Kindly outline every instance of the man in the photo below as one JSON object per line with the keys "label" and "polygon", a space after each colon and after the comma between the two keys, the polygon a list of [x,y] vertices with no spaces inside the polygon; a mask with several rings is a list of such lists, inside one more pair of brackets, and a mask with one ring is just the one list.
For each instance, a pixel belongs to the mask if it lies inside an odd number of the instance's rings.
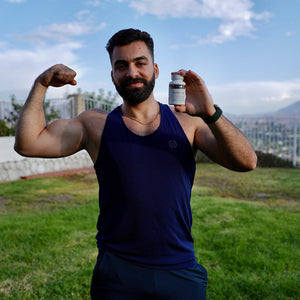
{"label": "man", "polygon": [[123,99],[123,104],[109,114],[99,110],[88,110],[70,120],[58,120],[46,126],[43,109],[43,99],[48,86],[60,87],[66,84],[76,85],[75,72],[64,65],[55,65],[40,75],[36,80],[20,115],[17,127],[15,148],[17,152],[25,156],[48,157],[60,157],[70,155],[84,148],[93,160],[100,187],[99,194],[100,213],[97,226],[98,230],[97,239],[99,253],[92,280],[91,291],[92,299],[205,299],[207,277],[205,268],[196,262],[191,233],[192,218],[190,204],[191,191],[195,170],[194,154],[199,149],[220,165],[235,171],[248,171],[256,168],[256,156],[248,142],[238,129],[223,116],[221,109],[214,105],[211,97],[202,79],[192,71],[181,70],[177,73],[183,76],[186,83],[186,101],[184,105],[171,108],[156,101],[153,94],[155,80],[159,74],[158,66],[154,62],[153,40],[148,33],[132,29],[128,29],[117,32],[110,40],[107,45],[112,67],[111,76],[117,90]]}

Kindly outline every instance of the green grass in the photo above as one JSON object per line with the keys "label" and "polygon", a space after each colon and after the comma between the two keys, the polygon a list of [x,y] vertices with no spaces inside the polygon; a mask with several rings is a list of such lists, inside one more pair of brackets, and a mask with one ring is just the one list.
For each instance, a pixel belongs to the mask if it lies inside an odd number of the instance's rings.
{"label": "green grass", "polygon": [[[300,291],[300,277],[299,219],[300,169],[258,169],[249,173],[234,173],[216,165],[198,164],[192,199],[193,221],[193,231],[196,255],[199,262],[207,268],[209,277],[207,295],[207,299],[299,299]],[[99,211],[97,199],[98,189],[94,174],[87,173],[78,175],[52,178],[41,178],[0,184],[0,299],[89,299],[89,286],[97,252],[95,240],[97,216]]]}

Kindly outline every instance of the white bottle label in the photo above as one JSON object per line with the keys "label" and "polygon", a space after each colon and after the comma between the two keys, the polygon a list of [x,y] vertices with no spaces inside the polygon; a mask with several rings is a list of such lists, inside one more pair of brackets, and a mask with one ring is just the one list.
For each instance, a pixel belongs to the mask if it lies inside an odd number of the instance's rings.
{"label": "white bottle label", "polygon": [[185,100],[186,96],[185,89],[186,88],[185,84],[176,84],[171,82],[169,85],[169,104],[172,105],[185,105]]}

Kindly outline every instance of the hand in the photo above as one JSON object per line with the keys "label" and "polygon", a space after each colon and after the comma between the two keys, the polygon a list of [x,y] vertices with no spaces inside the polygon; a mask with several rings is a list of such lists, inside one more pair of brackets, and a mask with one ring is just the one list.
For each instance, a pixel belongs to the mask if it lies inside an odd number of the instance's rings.
{"label": "hand", "polygon": [[77,83],[75,79],[76,73],[75,71],[66,66],[61,64],[58,64],[51,67],[44,72],[38,77],[36,81],[46,87],[52,86],[55,87],[59,87],[63,86],[67,84],[74,85],[78,84]]}
{"label": "hand", "polygon": [[185,105],[175,105],[175,109],[180,112],[184,112],[190,115],[195,116],[205,117],[213,115],[216,111],[213,105],[213,101],[205,84],[201,77],[194,72],[190,70],[188,71],[184,70],[180,70],[171,74],[179,74],[184,77],[184,80],[186,84],[186,98]]}

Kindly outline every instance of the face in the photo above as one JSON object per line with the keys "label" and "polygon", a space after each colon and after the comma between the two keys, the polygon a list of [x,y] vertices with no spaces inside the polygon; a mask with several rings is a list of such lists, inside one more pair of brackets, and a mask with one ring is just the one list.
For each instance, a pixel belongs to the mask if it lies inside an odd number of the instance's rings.
{"label": "face", "polygon": [[131,104],[138,104],[148,99],[152,94],[155,83],[155,79],[157,78],[159,73],[157,65],[153,63],[153,59],[145,43],[141,41],[139,41],[123,46],[114,48],[111,58],[112,68],[112,80],[118,92],[123,99],[125,101]]}

